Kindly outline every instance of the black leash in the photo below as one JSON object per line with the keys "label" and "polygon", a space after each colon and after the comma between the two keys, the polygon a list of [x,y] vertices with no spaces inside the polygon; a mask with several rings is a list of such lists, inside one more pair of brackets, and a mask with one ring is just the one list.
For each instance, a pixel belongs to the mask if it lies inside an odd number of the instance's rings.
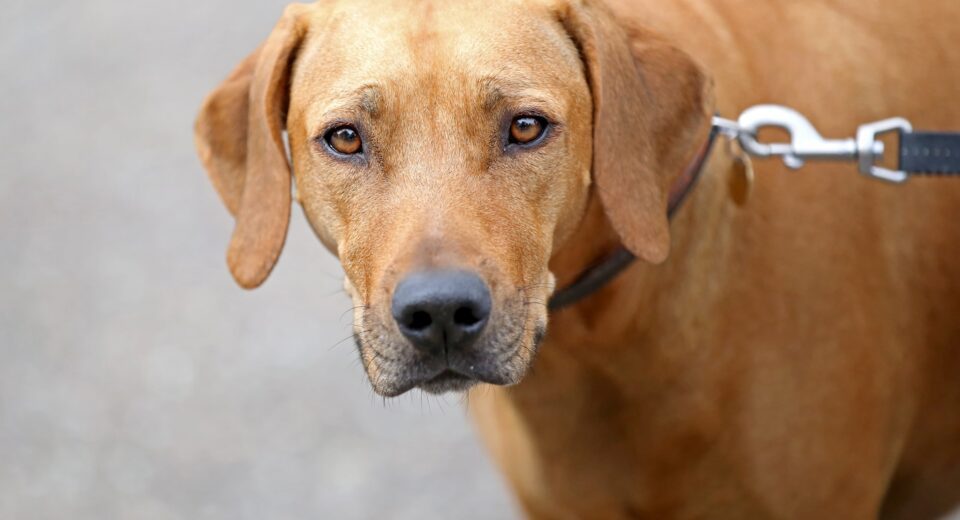
{"label": "black leash", "polygon": [[[755,157],[780,157],[789,168],[798,169],[808,160],[843,160],[856,161],[860,172],[870,177],[894,183],[903,183],[912,175],[960,175],[960,133],[913,131],[911,123],[900,117],[862,125],[858,128],[856,137],[847,139],[824,139],[804,116],[792,109],[777,105],[757,105],[743,112],[737,121],[715,117],[708,138],[695,158],[671,189],[667,210],[668,218],[672,218],[695,185],[717,136],[721,134],[731,139],[737,139],[745,153]],[[552,311],[569,306],[592,294],[633,263],[635,256],[622,246],[605,258],[587,269],[570,285],[556,291],[549,301],[548,308]],[[884,143],[876,138],[886,132],[898,132],[899,138],[897,154],[898,162],[897,170],[890,170],[877,164],[884,154]],[[790,132],[791,143],[760,143],[757,138],[759,131],[768,126],[778,127]]]}
{"label": "black leash", "polygon": [[941,175],[957,175],[960,171],[960,133],[924,132],[907,132],[900,135],[899,169],[912,174]]}

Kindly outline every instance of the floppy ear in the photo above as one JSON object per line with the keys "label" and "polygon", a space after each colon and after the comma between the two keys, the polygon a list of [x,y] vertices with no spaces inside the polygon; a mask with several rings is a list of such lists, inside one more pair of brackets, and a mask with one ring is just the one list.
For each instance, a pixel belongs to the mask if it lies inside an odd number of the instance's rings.
{"label": "floppy ear", "polygon": [[195,142],[202,162],[228,210],[235,216],[236,222],[227,253],[228,266],[237,283],[244,288],[255,288],[265,280],[275,264],[285,241],[289,219],[291,202],[290,169],[282,137],[285,114],[289,100],[288,78],[295,53],[306,31],[301,18],[306,6],[296,4],[287,7],[282,18],[259,49],[242,61],[226,80],[205,99],[195,126]]}
{"label": "floppy ear", "polygon": [[594,106],[593,172],[595,185],[608,218],[626,248],[638,257],[653,263],[660,263],[668,256],[670,242],[667,217],[667,197],[670,186],[694,157],[709,132],[712,109],[712,83],[688,55],[645,30],[623,27],[604,6],[593,0],[571,0],[561,18],[567,30],[579,48],[585,66]]}

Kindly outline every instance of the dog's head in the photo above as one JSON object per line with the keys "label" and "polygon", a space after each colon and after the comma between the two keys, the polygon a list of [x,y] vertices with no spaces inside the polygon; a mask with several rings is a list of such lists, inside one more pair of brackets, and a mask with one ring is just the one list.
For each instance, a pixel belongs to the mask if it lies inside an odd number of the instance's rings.
{"label": "dog's head", "polygon": [[612,226],[630,251],[652,263],[667,256],[666,190],[705,133],[709,112],[709,81],[686,55],[644,30],[623,28],[606,9],[588,0],[473,0],[461,2],[384,0],[359,2],[328,0],[311,5],[291,5],[264,44],[206,99],[197,123],[197,142],[204,165],[237,223],[227,252],[230,271],[241,286],[251,288],[263,283],[277,259],[285,238],[291,203],[291,170],[281,133],[287,130],[297,191],[306,216],[321,240],[342,261],[348,290],[356,305],[354,326],[361,357],[376,392],[395,396],[417,386],[433,392],[463,389],[478,381],[501,385],[519,382],[529,366],[547,324],[546,303],[555,285],[547,263],[577,229],[594,189]]}

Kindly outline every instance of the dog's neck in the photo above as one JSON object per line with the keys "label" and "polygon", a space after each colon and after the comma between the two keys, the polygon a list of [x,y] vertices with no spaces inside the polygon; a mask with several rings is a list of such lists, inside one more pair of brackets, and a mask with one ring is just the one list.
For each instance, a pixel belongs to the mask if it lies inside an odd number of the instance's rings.
{"label": "dog's neck", "polygon": [[[578,338],[613,342],[639,331],[655,333],[656,324],[683,318],[674,315],[694,312],[702,280],[710,273],[689,272],[692,258],[707,254],[719,258],[726,254],[727,247],[724,229],[734,207],[730,200],[728,186],[732,161],[721,141],[708,159],[701,178],[671,223],[671,255],[663,264],[655,266],[639,260],[594,293],[567,308],[554,312],[551,317],[552,337],[563,340]],[[557,279],[557,287],[565,287],[578,277],[588,266],[594,265],[620,246],[620,240],[605,215],[598,196],[594,189],[579,228],[552,258],[550,267]],[[689,299],[689,304],[677,304]]]}

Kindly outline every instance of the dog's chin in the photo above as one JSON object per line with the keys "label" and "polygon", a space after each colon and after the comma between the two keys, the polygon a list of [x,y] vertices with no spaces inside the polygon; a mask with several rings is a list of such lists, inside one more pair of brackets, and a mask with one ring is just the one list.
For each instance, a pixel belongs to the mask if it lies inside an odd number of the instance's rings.
{"label": "dog's chin", "polygon": [[436,376],[417,385],[422,390],[428,393],[437,395],[447,393],[461,393],[466,391],[478,383],[478,381],[469,377],[450,370],[445,370]]}
{"label": "dog's chin", "polygon": [[429,375],[411,378],[403,377],[381,377],[371,380],[375,392],[385,397],[396,397],[416,388],[430,394],[438,395],[448,393],[462,393],[481,383],[497,386],[511,386],[520,382],[527,373],[528,364],[524,362],[513,362],[509,368],[469,370],[465,368],[442,368]]}
{"label": "dog's chin", "polygon": [[427,393],[437,395],[448,393],[462,393],[476,385],[482,383],[498,386],[510,386],[519,382],[527,372],[525,363],[515,363],[508,368],[471,370],[464,367],[461,369],[445,367],[439,367],[426,373],[420,371],[420,375],[400,374],[378,371],[377,377],[370,377],[374,392],[384,397],[397,397],[413,389],[418,388]]}
{"label": "dog's chin", "polygon": [[484,383],[499,386],[509,386],[518,382],[521,377],[511,377],[507,375],[485,376],[469,376],[452,369],[444,369],[439,372],[427,377],[410,379],[397,377],[393,378],[380,377],[375,381],[371,379],[374,392],[384,397],[396,397],[417,388],[429,394],[438,395],[449,393],[463,393],[480,383]]}

